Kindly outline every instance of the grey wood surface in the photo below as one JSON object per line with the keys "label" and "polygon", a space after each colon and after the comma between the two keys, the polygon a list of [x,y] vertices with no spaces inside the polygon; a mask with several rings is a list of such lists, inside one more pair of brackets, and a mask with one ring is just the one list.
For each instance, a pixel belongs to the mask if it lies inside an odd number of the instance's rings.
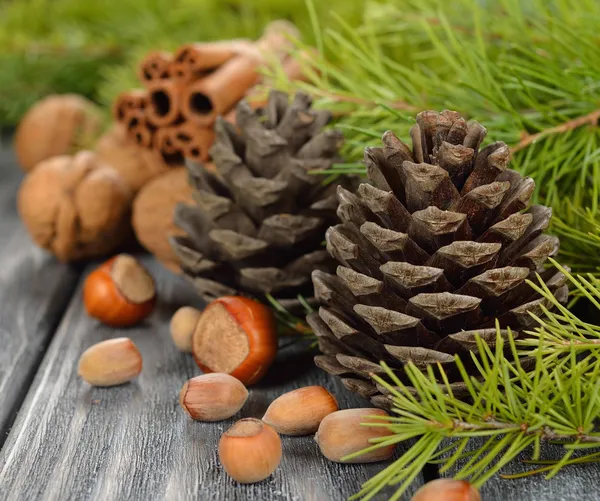
{"label": "grey wood surface", "polygon": [[[312,437],[282,437],[284,453],[281,465],[268,480],[252,485],[238,485],[225,475],[217,459],[217,443],[222,432],[233,423],[234,419],[218,423],[197,423],[189,419],[178,406],[178,393],[185,379],[200,373],[190,356],[177,352],[168,334],[168,320],[177,307],[194,301],[194,294],[186,282],[164,270],[149,258],[144,257],[159,286],[159,301],[156,311],[146,323],[133,329],[113,330],[89,319],[83,309],[80,286],[76,291],[40,368],[18,418],[0,455],[0,499],[23,500],[188,500],[343,500],[357,491],[362,483],[382,468],[382,464],[361,465],[335,464],[322,457]],[[249,400],[238,417],[260,417],[272,399],[290,389],[311,384],[322,384],[335,394],[342,408],[361,406],[365,404],[312,364],[312,354],[302,342],[282,347],[271,373],[256,387],[251,389]],[[112,388],[91,388],[76,375],[79,355],[89,346],[106,338],[129,336],[140,348],[144,363],[142,374],[132,383]]]}
{"label": "grey wood surface", "polygon": [[0,137],[0,446],[2,445],[14,416],[24,397],[46,348],[69,301],[79,274],[75,268],[57,263],[52,257],[34,246],[20,223],[16,210],[16,194],[22,175],[11,152],[7,138]]}
{"label": "grey wood surface", "polygon": [[[161,268],[148,256],[142,257],[157,280],[160,299],[155,312],[147,322],[133,329],[113,330],[86,317],[81,300],[81,282],[94,265],[90,265],[82,276],[80,268],[57,263],[52,257],[34,246],[19,221],[15,206],[17,188],[22,178],[6,140],[0,142],[0,501],[71,500],[128,500],[143,501],[166,500],[263,501],[278,500],[343,500],[357,491],[362,483],[386,465],[341,465],[324,460],[311,437],[283,437],[284,456],[281,465],[269,479],[255,485],[241,486],[229,479],[219,464],[216,450],[220,435],[235,419],[219,423],[193,423],[178,407],[178,392],[186,379],[200,373],[190,357],[175,350],[168,332],[169,317],[182,304],[202,305],[186,282]],[[238,417],[261,416],[271,400],[285,391],[311,384],[322,384],[335,394],[343,408],[369,405],[349,393],[339,382],[313,367],[311,351],[303,344],[285,339],[275,365],[262,383],[250,390],[250,398]],[[483,501],[584,501],[600,499],[596,485],[600,466],[592,464],[568,468],[548,482],[539,476],[518,480],[491,479],[481,490]],[[144,359],[143,374],[132,383],[113,388],[91,388],[76,375],[79,355],[92,343],[118,336],[130,336],[139,347]],[[433,466],[420,477],[404,500],[424,481],[437,475]],[[502,470],[507,473],[519,472],[528,467],[516,462]],[[546,447],[544,457],[557,458],[557,448]],[[393,488],[378,498],[387,499]]]}
{"label": "grey wood surface", "polygon": [[[568,466],[551,479],[545,479],[543,475],[537,475],[519,479],[504,479],[497,475],[491,478],[480,490],[483,500],[504,501],[595,501],[600,499],[600,493],[597,484],[600,473],[600,464],[591,463],[574,466]],[[504,474],[517,474],[539,467],[520,462],[531,459],[531,451],[522,454],[517,460],[510,463],[500,472]],[[558,446],[544,444],[541,450],[541,458],[551,460],[560,459],[564,453],[564,449]],[[451,477],[456,470],[452,469],[444,475]],[[473,443],[483,445],[484,441],[480,440]],[[582,451],[586,454],[592,451]]]}

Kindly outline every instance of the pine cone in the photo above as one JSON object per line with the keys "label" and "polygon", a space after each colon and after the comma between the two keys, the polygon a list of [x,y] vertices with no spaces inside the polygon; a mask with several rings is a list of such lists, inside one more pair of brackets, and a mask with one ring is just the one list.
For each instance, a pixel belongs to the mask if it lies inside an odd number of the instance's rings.
{"label": "pine cone", "polygon": [[500,141],[478,150],[487,130],[475,121],[467,123],[455,111],[427,112],[417,115],[417,123],[411,130],[412,150],[388,130],[383,137],[383,147],[366,148],[364,158],[371,184],[361,184],[355,193],[338,188],[338,214],[343,223],[327,229],[327,249],[340,264],[335,275],[319,271],[313,273],[315,296],[322,306],[307,319],[318,337],[322,355],[315,357],[316,365],[334,375],[341,376],[346,387],[372,400],[375,405],[386,407],[389,403],[385,388],[374,383],[368,374],[383,372],[378,363],[383,359],[402,379],[402,365],[410,360],[423,369],[440,363],[454,382],[453,392],[465,391],[453,362],[456,353],[467,366],[471,360],[468,351],[476,348],[476,334],[492,346],[496,339],[495,320],[499,322],[504,337],[509,326],[517,336],[533,323],[530,313],[540,314],[544,300],[525,282],[539,274],[559,301],[565,301],[568,294],[565,275],[553,269],[544,271],[544,262],[558,252],[559,238],[543,234],[551,219],[551,209],[537,205],[529,206],[534,187],[533,180],[507,168],[510,158],[509,148]]}
{"label": "pine cone", "polygon": [[[171,242],[185,275],[191,279],[200,295],[208,301],[223,295],[244,294],[259,296],[271,294],[288,307],[297,306],[297,295],[312,295],[311,272],[315,269],[332,272],[336,265],[323,246],[325,230],[337,220],[335,211],[337,206],[335,186],[323,184],[324,177],[310,173],[314,170],[325,170],[338,160],[338,151],[344,139],[338,131],[322,129],[331,119],[330,112],[311,110],[311,98],[299,92],[290,105],[285,93],[271,92],[265,109],[254,110],[243,100],[236,108],[236,124],[239,129],[220,118],[215,125],[216,140],[210,151],[217,173],[211,173],[200,164],[187,162],[196,206],[179,205],[176,210],[175,222],[187,235],[172,238]],[[342,182],[350,188],[355,185],[349,177]]]}

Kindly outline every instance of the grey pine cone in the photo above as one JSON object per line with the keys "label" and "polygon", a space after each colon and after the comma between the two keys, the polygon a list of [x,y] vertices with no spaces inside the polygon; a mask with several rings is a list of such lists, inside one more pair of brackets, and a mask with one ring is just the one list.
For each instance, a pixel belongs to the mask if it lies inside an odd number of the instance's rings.
{"label": "grey pine cone", "polygon": [[385,389],[374,382],[368,374],[382,374],[379,362],[383,360],[401,377],[403,364],[410,360],[422,368],[439,363],[447,370],[457,394],[463,390],[453,363],[455,353],[468,365],[471,359],[467,352],[476,347],[475,334],[493,346],[496,339],[495,320],[499,321],[504,336],[509,326],[517,337],[534,322],[529,313],[540,313],[544,302],[526,282],[539,272],[548,287],[560,301],[566,301],[568,290],[565,276],[553,269],[544,270],[544,262],[558,252],[559,238],[544,234],[551,217],[551,208],[530,204],[535,182],[509,169],[510,150],[503,142],[493,143],[479,150],[487,130],[475,121],[467,123],[458,113],[446,110],[440,113],[429,111],[420,113],[411,131],[412,150],[390,131],[383,135],[383,146],[365,149],[365,163],[371,184],[361,184],[355,192],[338,187],[338,215],[342,222],[328,229],[326,236],[327,250],[340,263],[334,275],[317,269],[312,274],[319,311],[309,315],[308,322],[317,334],[322,355],[315,357],[316,364],[331,374],[341,377],[346,387],[371,400],[377,406],[388,407],[390,402]]}
{"label": "grey pine cone", "polygon": [[[171,243],[179,259],[184,274],[192,281],[200,295],[208,301],[223,295],[244,294],[256,296],[271,294],[288,307],[297,307],[297,295],[312,297],[311,271],[315,270],[334,271],[335,263],[323,246],[325,231],[336,219],[336,187],[323,185],[323,177],[310,172],[327,169],[340,160],[337,155],[344,139],[339,131],[323,129],[331,119],[330,112],[311,109],[311,99],[307,94],[297,93],[291,103],[285,93],[272,91],[265,109],[254,110],[243,100],[236,108],[236,127],[219,118],[215,124],[216,140],[210,152],[218,173],[212,174],[200,164],[188,161],[187,165],[194,190],[195,206],[179,205],[176,210],[175,223],[186,232],[187,236],[171,238]],[[349,189],[357,185],[350,178],[343,181]]]}

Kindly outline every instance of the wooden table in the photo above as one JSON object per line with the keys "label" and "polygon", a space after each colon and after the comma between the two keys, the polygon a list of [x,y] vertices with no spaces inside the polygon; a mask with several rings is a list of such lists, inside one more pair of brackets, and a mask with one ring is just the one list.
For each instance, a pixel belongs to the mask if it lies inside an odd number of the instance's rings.
{"label": "wooden table", "polygon": [[[159,302],[150,320],[133,329],[113,330],[87,317],[81,302],[81,284],[97,263],[81,266],[60,264],[50,255],[35,247],[18,219],[15,206],[17,189],[22,177],[5,137],[0,145],[0,501],[69,500],[208,500],[212,501],[273,500],[342,500],[359,490],[361,484],[386,464],[362,465],[336,464],[322,458],[312,437],[282,437],[284,454],[280,467],[269,479],[254,485],[238,485],[225,475],[218,461],[216,449],[220,434],[234,422],[202,423],[192,422],[178,406],[178,393],[184,381],[200,372],[190,357],[177,351],[169,337],[168,322],[176,308],[188,304],[202,306],[187,282],[166,271],[149,256],[140,256],[158,282]],[[272,399],[288,390],[311,384],[322,384],[337,396],[341,409],[369,405],[348,392],[339,382],[314,367],[308,344],[283,338],[276,363],[265,380],[252,390],[240,417],[260,417]],[[482,488],[483,500],[555,501],[600,499],[596,482],[600,469],[595,464],[566,470],[549,482],[537,477],[516,481],[492,480]],[[143,373],[132,383],[112,388],[92,388],[77,376],[77,361],[84,349],[97,342],[122,335],[129,337],[138,345],[144,360]],[[411,494],[425,481],[438,477],[436,467],[428,467],[410,490]],[[393,487],[377,499],[387,499],[394,491]],[[521,471],[517,463],[506,470]]]}

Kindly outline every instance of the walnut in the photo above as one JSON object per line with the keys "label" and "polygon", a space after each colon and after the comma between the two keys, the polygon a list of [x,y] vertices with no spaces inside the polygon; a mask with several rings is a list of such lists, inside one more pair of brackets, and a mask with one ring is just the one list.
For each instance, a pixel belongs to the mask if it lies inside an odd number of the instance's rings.
{"label": "walnut", "polygon": [[131,191],[119,173],[99,160],[95,152],[83,151],[73,156],[57,156],[40,163],[25,179],[20,188],[18,196],[18,209],[22,219],[33,239],[39,246],[52,252],[60,261],[71,261],[97,257],[109,254],[130,236],[130,211],[132,196]]}
{"label": "walnut", "polygon": [[91,143],[94,138],[100,133],[101,127],[100,113],[95,104],[81,96],[73,94],[51,95],[34,104],[23,117],[17,129],[15,136],[15,150],[21,167],[26,171],[33,169],[39,162],[55,156],[72,153],[77,146],[81,147]]}
{"label": "walnut", "polygon": [[159,152],[141,147],[129,139],[125,129],[122,125],[117,124],[100,138],[95,148],[98,156],[121,174],[135,194],[148,182],[173,168],[165,163]]}
{"label": "walnut", "polygon": [[176,227],[173,222],[174,209],[179,202],[190,204],[193,203],[191,188],[188,183],[188,173],[184,167],[178,167],[154,179],[141,189],[134,201],[133,206],[132,224],[138,241],[166,267],[175,272],[180,272],[178,259],[173,252],[168,240],[169,236],[183,234],[182,230]]}

